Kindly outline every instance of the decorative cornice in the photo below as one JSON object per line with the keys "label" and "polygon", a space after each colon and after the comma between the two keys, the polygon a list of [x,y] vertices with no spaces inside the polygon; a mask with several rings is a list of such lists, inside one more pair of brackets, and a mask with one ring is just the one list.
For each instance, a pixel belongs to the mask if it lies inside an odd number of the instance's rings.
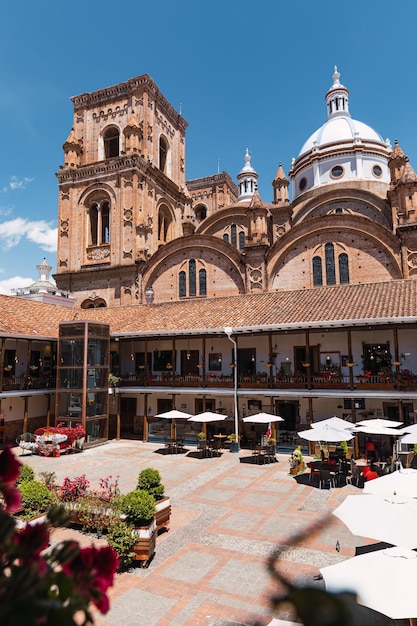
{"label": "decorative cornice", "polygon": [[124,98],[128,99],[146,92],[155,100],[158,106],[175,126],[184,133],[188,125],[185,119],[179,114],[175,110],[162,94],[157,85],[148,74],[139,76],[128,80],[128,81],[90,93],[85,93],[71,98],[75,112],[80,110],[98,107],[105,105],[107,106],[110,102],[120,100]]}

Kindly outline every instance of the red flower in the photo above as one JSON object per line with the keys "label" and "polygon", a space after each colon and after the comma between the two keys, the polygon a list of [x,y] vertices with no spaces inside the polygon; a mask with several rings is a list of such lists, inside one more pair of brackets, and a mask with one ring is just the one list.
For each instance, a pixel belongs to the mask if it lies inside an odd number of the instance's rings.
{"label": "red flower", "polygon": [[62,570],[73,579],[79,593],[94,603],[101,613],[107,613],[109,609],[109,602],[106,592],[108,587],[112,586],[114,575],[118,567],[118,559],[115,551],[109,546],[97,548],[94,545],[88,548],[81,548],[78,554],[71,562],[63,564]]}
{"label": "red flower", "polygon": [[38,573],[45,573],[47,569],[46,563],[40,556],[43,551],[49,546],[49,530],[47,522],[33,524],[35,525],[26,524],[22,530],[14,534],[13,539],[16,545],[16,555],[20,560],[20,565],[29,565],[34,563],[38,563]]}
{"label": "red flower", "polygon": [[16,487],[16,481],[19,475],[21,464],[14,455],[9,444],[0,455],[0,490],[3,494],[5,503],[5,510],[8,512],[14,512],[20,508],[21,500],[21,496],[20,492]]}

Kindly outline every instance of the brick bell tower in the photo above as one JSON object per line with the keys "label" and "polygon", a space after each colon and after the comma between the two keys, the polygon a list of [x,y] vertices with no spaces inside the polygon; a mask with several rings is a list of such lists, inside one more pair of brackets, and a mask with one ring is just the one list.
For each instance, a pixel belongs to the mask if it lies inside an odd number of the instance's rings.
{"label": "brick bell tower", "polygon": [[149,75],[142,75],[115,86],[73,97],[74,115],[73,126],[64,146],[64,163],[57,175],[59,186],[57,271],[55,278],[58,288],[72,292],[79,307],[86,308],[122,304],[132,304],[144,301],[142,271],[147,260],[164,244],[182,235],[182,215],[191,202],[186,190],[185,175],[185,135],[187,124],[160,92],[158,87]]}
{"label": "brick bell tower", "polygon": [[394,230],[399,238],[401,246],[402,268],[404,278],[417,278],[417,176],[409,161],[396,140],[395,145],[388,163],[390,171],[391,181],[388,196],[392,209]]}

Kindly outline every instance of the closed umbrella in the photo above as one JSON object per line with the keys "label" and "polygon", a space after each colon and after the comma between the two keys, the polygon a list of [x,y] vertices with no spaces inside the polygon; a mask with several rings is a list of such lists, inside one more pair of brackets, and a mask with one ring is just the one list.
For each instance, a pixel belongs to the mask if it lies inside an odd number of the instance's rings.
{"label": "closed umbrella", "polygon": [[341,520],[349,529],[355,535],[410,548],[417,548],[417,500],[397,495],[385,496],[372,494],[348,495],[343,503],[334,510],[333,514]]}
{"label": "closed umbrella", "polygon": [[383,476],[371,481],[365,482],[363,492],[370,494],[391,495],[395,494],[412,498],[417,498],[417,470],[409,468],[411,469],[402,469]]}
{"label": "closed umbrella", "polygon": [[320,569],[327,591],[337,593],[348,591],[356,594],[358,603],[385,615],[392,619],[409,619],[411,624],[415,623],[413,618],[417,616],[417,597],[415,583],[417,572],[417,552],[403,547],[394,547],[386,549],[370,552]]}

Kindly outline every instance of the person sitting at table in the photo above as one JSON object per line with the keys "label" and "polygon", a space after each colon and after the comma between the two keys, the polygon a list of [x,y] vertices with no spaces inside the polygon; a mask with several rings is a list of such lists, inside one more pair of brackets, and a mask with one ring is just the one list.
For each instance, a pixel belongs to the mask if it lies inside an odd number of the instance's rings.
{"label": "person sitting at table", "polygon": [[373,464],[370,466],[366,466],[363,471],[362,474],[363,477],[366,482],[375,479],[379,477],[379,475],[374,465]]}

